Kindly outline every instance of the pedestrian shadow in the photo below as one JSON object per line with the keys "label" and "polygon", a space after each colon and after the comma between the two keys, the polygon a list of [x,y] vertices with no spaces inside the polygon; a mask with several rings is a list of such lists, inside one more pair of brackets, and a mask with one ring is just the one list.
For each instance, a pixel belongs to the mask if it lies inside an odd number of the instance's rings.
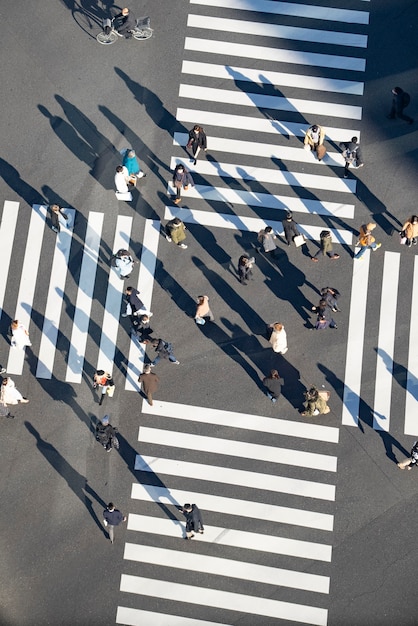
{"label": "pedestrian shadow", "polygon": [[0,157],[0,174],[7,186],[8,186],[30,206],[36,204],[45,205],[45,200],[37,190],[23,180],[20,175],[19,171],[6,161]]}
{"label": "pedestrian shadow", "polygon": [[382,360],[387,369],[392,375],[394,379],[399,385],[402,388],[408,391],[412,396],[414,400],[418,400],[418,379],[408,368],[392,359],[387,353],[387,352],[380,348],[375,348],[376,353]]}

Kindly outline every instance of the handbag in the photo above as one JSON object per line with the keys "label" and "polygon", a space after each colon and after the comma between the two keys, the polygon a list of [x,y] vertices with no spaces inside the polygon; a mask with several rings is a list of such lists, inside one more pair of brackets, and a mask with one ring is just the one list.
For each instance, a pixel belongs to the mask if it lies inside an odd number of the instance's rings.
{"label": "handbag", "polygon": [[107,395],[111,398],[113,397],[115,389],[115,385],[109,385],[108,387],[107,385],[106,391]]}
{"label": "handbag", "polygon": [[399,233],[400,237],[400,243],[401,245],[405,245],[407,241],[407,237],[405,235],[404,231],[402,231]]}
{"label": "handbag", "polygon": [[296,247],[300,247],[301,246],[305,243],[305,239],[303,235],[295,235],[293,239],[294,242]]}
{"label": "handbag", "polygon": [[330,391],[323,390],[325,391],[318,391],[318,393],[319,397],[326,401],[327,403],[330,398],[330,394],[331,395]]}
{"label": "handbag", "polygon": [[206,322],[206,320],[204,318],[200,317],[196,317],[195,320],[196,324],[200,325],[204,325]]}
{"label": "handbag", "polygon": [[131,192],[123,193],[116,191],[115,194],[118,200],[127,201],[132,201],[132,196]]}
{"label": "handbag", "polygon": [[326,153],[326,149],[324,145],[318,145],[316,148],[316,153],[319,160],[322,160],[324,157]]}

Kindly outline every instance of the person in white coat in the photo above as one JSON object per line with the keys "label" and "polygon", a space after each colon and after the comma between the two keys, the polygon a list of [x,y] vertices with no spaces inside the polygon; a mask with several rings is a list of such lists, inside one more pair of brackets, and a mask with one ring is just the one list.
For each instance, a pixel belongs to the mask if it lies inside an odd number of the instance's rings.
{"label": "person in white coat", "polygon": [[130,191],[128,184],[130,179],[128,171],[126,167],[119,165],[116,169],[116,173],[114,178],[116,190],[119,193],[124,194]]}
{"label": "person in white coat", "polygon": [[114,256],[114,264],[116,271],[121,279],[129,278],[134,266],[134,262],[132,257],[129,253],[129,251],[124,249],[120,249]]}
{"label": "person in white coat", "polygon": [[272,329],[271,336],[269,342],[272,346],[273,351],[277,353],[284,354],[288,351],[287,340],[287,336],[283,324],[277,322],[268,326]]}
{"label": "person in white coat", "polygon": [[9,377],[5,377],[2,382],[1,386],[0,395],[0,400],[3,404],[8,405],[8,404],[15,405],[19,403],[27,403],[30,401],[25,398],[22,395],[17,389],[13,380]]}
{"label": "person in white coat", "polygon": [[12,336],[11,345],[16,348],[23,349],[27,346],[32,346],[30,339],[28,330],[24,326],[24,325],[17,320],[14,320],[11,324],[11,332]]}

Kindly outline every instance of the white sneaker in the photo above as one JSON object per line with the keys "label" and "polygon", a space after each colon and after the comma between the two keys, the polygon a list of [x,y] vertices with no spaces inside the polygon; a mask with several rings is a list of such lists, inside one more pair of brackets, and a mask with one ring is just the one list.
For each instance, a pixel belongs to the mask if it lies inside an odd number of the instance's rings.
{"label": "white sneaker", "polygon": [[180,364],[180,363],[177,359],[174,363],[173,361],[173,364]]}
{"label": "white sneaker", "polygon": [[179,247],[183,249],[187,249],[189,247],[185,244],[181,243],[180,245],[179,243]]}
{"label": "white sneaker", "polygon": [[167,241],[170,242],[172,242],[171,236],[170,238],[167,234],[166,236],[165,236]]}

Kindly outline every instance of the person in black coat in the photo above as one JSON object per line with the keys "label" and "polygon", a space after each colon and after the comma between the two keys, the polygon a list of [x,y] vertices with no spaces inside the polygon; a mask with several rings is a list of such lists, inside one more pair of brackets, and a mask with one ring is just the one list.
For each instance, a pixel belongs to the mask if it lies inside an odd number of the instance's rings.
{"label": "person in black coat", "polygon": [[194,181],[189,171],[180,162],[175,168],[173,175],[173,185],[176,190],[176,197],[174,200],[175,205],[181,203],[181,191],[183,187],[186,192],[190,186],[194,187]]}
{"label": "person in black coat", "polygon": [[95,432],[96,439],[108,452],[112,449],[112,445],[113,439],[117,432],[117,429],[110,424],[108,416],[104,416],[102,420],[96,426],[96,434]]}
{"label": "person in black coat", "polygon": [[175,364],[181,363],[178,361],[173,353],[173,347],[171,343],[164,340],[160,338],[156,338],[151,340],[151,344],[155,349],[157,355],[151,363],[151,367],[155,367],[162,358],[167,359],[171,362]]}
{"label": "person in black coat", "polygon": [[247,281],[251,278],[253,274],[252,271],[253,265],[255,261],[254,257],[250,258],[246,255],[242,255],[239,259],[238,264],[238,273],[241,284],[248,285]]}
{"label": "person in black coat", "polygon": [[282,222],[283,227],[286,240],[288,246],[290,246],[292,242],[294,237],[300,235],[297,227],[297,223],[294,221],[292,212],[288,211],[286,218]]}
{"label": "person in black coat", "polygon": [[114,20],[115,28],[120,35],[124,35],[126,39],[132,37],[131,31],[135,30],[136,24],[136,19],[132,13],[128,8],[124,7],[120,13],[115,16]]}
{"label": "person in black coat", "polygon": [[281,394],[281,388],[284,383],[284,379],[280,376],[277,370],[272,369],[269,376],[265,377],[263,380],[263,384],[267,390],[267,396],[271,399],[272,403],[276,403]]}
{"label": "person in black coat", "polygon": [[131,335],[135,336],[140,342],[145,344],[150,342],[153,330],[150,326],[150,320],[149,316],[144,314],[140,318],[132,316],[131,319],[132,326],[131,327]]}
{"label": "person in black coat", "polygon": [[186,534],[184,538],[187,540],[193,538],[195,532],[200,532],[198,533],[203,534],[204,530],[203,522],[200,510],[196,504],[185,503],[182,509],[181,509],[186,519]]}
{"label": "person in black coat", "polygon": [[410,124],[412,124],[414,120],[410,117],[404,114],[403,111],[408,105],[410,101],[410,97],[401,87],[396,87],[392,89],[393,98],[391,110],[388,116],[387,115],[388,119],[394,119],[397,117],[404,120]]}
{"label": "person in black coat", "polygon": [[198,125],[195,125],[192,130],[189,131],[189,139],[186,147],[189,154],[194,165],[196,165],[199,152],[202,150],[207,151],[207,138],[205,133],[202,127]]}
{"label": "person in black coat", "polygon": [[343,151],[342,153],[345,160],[345,165],[344,178],[348,178],[348,171],[350,166],[358,168],[363,167],[364,163],[362,157],[361,149],[357,137],[352,137],[350,142],[340,142],[339,146]]}

